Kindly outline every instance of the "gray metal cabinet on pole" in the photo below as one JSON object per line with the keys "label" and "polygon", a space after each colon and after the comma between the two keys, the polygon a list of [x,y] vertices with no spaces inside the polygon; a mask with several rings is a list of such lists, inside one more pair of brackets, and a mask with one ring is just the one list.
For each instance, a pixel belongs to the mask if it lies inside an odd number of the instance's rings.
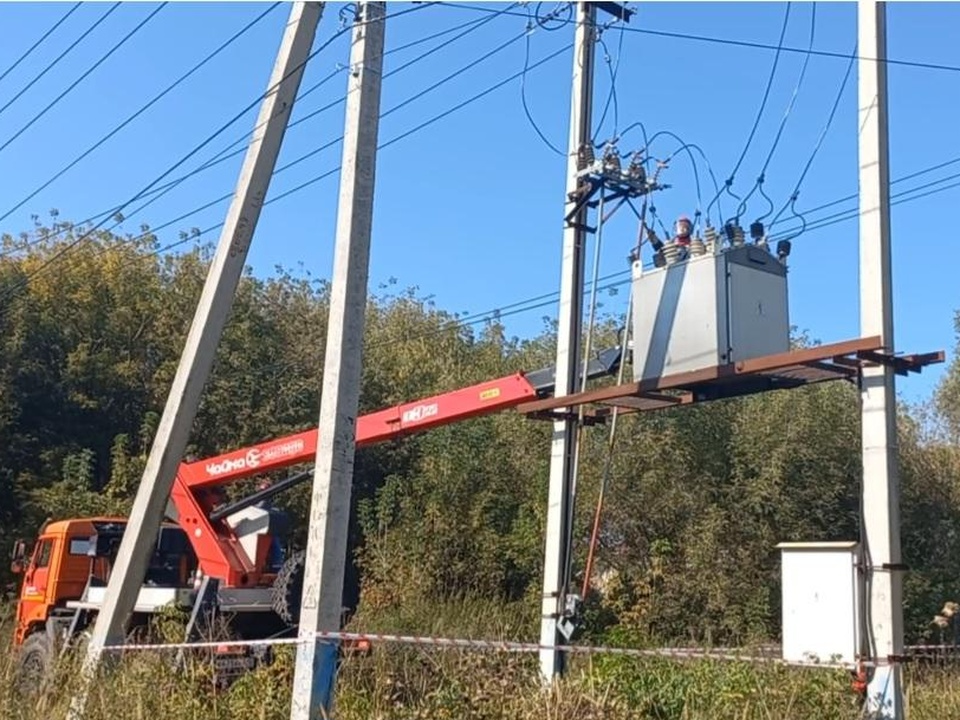
{"label": "gray metal cabinet on pole", "polygon": [[241,170],[237,186],[195,314],[150,454],[133,504],[126,529],[113,566],[102,609],[93,628],[84,665],[84,684],[72,704],[70,718],[83,717],[88,686],[97,668],[105,645],[122,644],[157,536],[177,468],[182,459],[189,435],[243,268],[303,74],[323,8],[323,2],[292,3],[289,18],[254,132]]}
{"label": "gray metal cabinet on pole", "polygon": [[[894,370],[887,364],[863,369],[861,390],[863,471],[862,492],[862,536],[865,577],[864,650],[867,657],[883,661],[890,657],[903,657],[903,601],[901,568],[898,451]],[[861,336],[881,336],[885,351],[894,352],[890,226],[885,3],[862,0],[858,3],[859,95],[860,234],[860,294]],[[904,716],[902,677],[900,665],[883,665],[873,670],[866,694],[869,717],[901,720]]]}
{"label": "gray metal cabinet on pole", "polygon": [[[545,546],[540,644],[550,647],[559,643],[558,624],[563,612],[569,562],[568,552],[571,514],[574,500],[575,468],[578,428],[576,419],[555,420],[551,452]],[[555,396],[560,397],[577,392],[580,365],[585,247],[587,211],[585,206],[564,229],[558,325]],[[595,9],[594,3],[578,2],[577,7],[577,22],[575,34],[570,129],[567,164],[566,216],[574,204],[569,195],[577,189],[578,157],[580,150],[591,142]],[[549,681],[564,671],[563,653],[553,649],[544,649],[539,653],[542,679]]]}
{"label": "gray metal cabinet on pole", "polygon": [[378,134],[385,16],[384,2],[360,3],[360,20],[355,27],[350,63],[335,251],[319,421],[319,433],[310,513],[306,560],[290,720],[311,720],[332,715],[338,644],[316,640],[318,632],[334,632],[340,629],[343,585],[355,450],[355,425],[359,403]]}

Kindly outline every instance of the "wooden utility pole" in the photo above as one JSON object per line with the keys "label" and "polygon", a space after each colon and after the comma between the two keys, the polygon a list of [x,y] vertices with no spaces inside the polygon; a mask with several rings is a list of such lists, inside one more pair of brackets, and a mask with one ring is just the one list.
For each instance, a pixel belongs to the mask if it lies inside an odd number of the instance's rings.
{"label": "wooden utility pole", "polygon": [[290,16],[240,175],[238,183],[195,314],[147,463],[111,573],[102,608],[93,627],[83,669],[84,681],[70,708],[69,718],[82,718],[90,680],[94,677],[105,646],[122,644],[155,543],[175,475],[185,449],[201,397],[237,287],[268,188],[323,9],[323,2],[298,2],[291,5]]}
{"label": "wooden utility pole", "polygon": [[[889,364],[881,364],[863,369],[861,390],[863,474],[862,491],[862,533],[865,586],[863,651],[868,658],[881,661],[881,666],[871,671],[867,702],[868,717],[901,720],[904,716],[901,666],[883,664],[888,660],[903,656],[903,606],[896,405],[894,371]],[[885,352],[894,352],[890,226],[885,2],[858,1],[859,146],[860,186],[860,305],[862,337],[881,336]]]}
{"label": "wooden utility pole", "polygon": [[[551,451],[545,547],[540,645],[553,646],[562,641],[558,626],[564,612],[570,559],[568,555],[575,480],[575,456],[579,429],[576,419],[570,413],[567,418],[555,421]],[[586,226],[588,209],[584,206],[564,228],[557,341],[555,397],[567,396],[579,390],[584,274],[584,254],[587,231]],[[577,2],[577,19],[573,57],[573,73],[568,151],[565,217],[577,203],[571,194],[577,190],[580,152],[591,145],[592,108],[596,7],[593,2]],[[540,651],[540,670],[544,680],[551,681],[565,670],[563,653],[553,649]]]}
{"label": "wooden utility pole", "polygon": [[310,513],[305,571],[290,720],[313,720],[332,716],[338,645],[329,641],[318,642],[316,633],[340,631],[343,587],[355,452],[355,427],[359,404],[378,135],[386,4],[382,2],[360,3],[360,16],[354,31],[349,75],[335,251],[319,422],[319,433]]}

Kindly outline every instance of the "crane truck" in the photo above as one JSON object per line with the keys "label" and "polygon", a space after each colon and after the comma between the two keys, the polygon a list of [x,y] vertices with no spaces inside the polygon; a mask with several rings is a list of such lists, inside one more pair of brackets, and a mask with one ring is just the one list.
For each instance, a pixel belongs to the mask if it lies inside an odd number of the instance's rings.
{"label": "crane truck", "polygon": [[[226,502],[226,485],[314,460],[319,430],[312,429],[179,466],[144,581],[136,599],[131,628],[144,628],[163,608],[176,607],[189,612],[186,640],[194,638],[217,616],[235,639],[261,639],[291,633],[298,623],[305,555],[296,552],[279,564],[273,549],[286,530],[282,513],[265,506],[272,497],[312,477],[312,471],[298,473],[233,502]],[[25,541],[16,542],[11,557],[11,571],[22,576],[15,617],[14,637],[22,683],[37,688],[59,655],[85,636],[104,601],[112,565],[127,525],[124,517],[66,518],[43,524],[28,554]],[[356,444],[361,447],[512,408],[552,394],[555,381],[553,367],[528,373],[523,372],[362,415],[356,422]],[[240,673],[266,659],[263,649],[232,648],[227,642],[214,663],[225,677]],[[621,360],[621,349],[616,347],[598,353],[584,367],[589,380],[615,374]],[[361,642],[346,649],[368,650]]]}

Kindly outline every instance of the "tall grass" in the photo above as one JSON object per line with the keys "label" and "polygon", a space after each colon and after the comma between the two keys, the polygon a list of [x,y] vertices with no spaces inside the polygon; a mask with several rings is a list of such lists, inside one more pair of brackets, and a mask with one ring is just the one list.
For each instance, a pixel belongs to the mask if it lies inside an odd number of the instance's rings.
{"label": "tall grass", "polygon": [[[337,720],[419,719],[466,718],[475,719],[558,720],[562,718],[618,720],[791,720],[860,718],[860,709],[847,673],[711,660],[634,659],[617,656],[575,657],[564,680],[548,691],[539,685],[536,655],[378,645],[369,657],[348,657],[343,664],[337,688]],[[288,717],[295,648],[283,646],[273,664],[243,676],[226,690],[215,690],[209,666],[195,658],[179,671],[172,668],[171,653],[127,653],[120,663],[106,667],[89,695],[87,720],[228,720],[284,720]],[[530,624],[530,617],[485,603],[466,602],[371,617],[357,616],[353,624],[364,629],[471,637],[520,639]],[[25,696],[15,689],[15,656],[6,650],[0,654],[0,718],[12,720],[50,720],[62,718],[77,687],[77,657],[67,656],[46,692],[37,697]],[[906,694],[911,720],[960,720],[960,674],[951,670],[911,668],[906,673]],[[0,628],[9,639],[9,627]]]}

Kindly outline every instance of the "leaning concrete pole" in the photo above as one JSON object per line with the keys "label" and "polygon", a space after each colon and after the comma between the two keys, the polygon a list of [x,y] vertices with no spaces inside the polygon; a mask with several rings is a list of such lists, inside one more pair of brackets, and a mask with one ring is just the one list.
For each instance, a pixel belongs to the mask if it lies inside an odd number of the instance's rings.
{"label": "leaning concrete pole", "polygon": [[[562,642],[558,627],[564,608],[568,565],[569,518],[574,498],[574,478],[578,428],[576,419],[569,418],[555,421],[551,451],[545,545],[540,644],[549,647]],[[558,325],[555,396],[561,397],[578,391],[581,345],[585,246],[587,211],[585,206],[564,230],[563,236]],[[569,143],[567,160],[566,215],[575,203],[569,195],[577,189],[578,157],[580,150],[591,143],[591,127],[596,7],[592,2],[578,2],[575,34]],[[540,667],[542,678],[548,683],[565,670],[563,654],[553,648],[540,651]]]}
{"label": "leaning concrete pole", "polygon": [[239,177],[238,183],[185,345],[109,581],[103,607],[96,621],[88,646],[84,668],[85,683],[72,704],[70,718],[81,718],[86,702],[87,687],[98,666],[105,645],[121,645],[152,551],[178,466],[181,461],[201,397],[246,259],[252,236],[256,226],[323,9],[321,2],[292,3],[291,12],[256,125]]}
{"label": "leaning concrete pole", "polygon": [[332,717],[338,645],[329,641],[318,641],[317,633],[340,631],[343,582],[346,557],[355,449],[355,424],[359,403],[378,134],[385,11],[384,2],[368,2],[360,4],[360,20],[354,30],[349,76],[335,250],[319,422],[319,436],[312,493],[305,570],[290,720],[313,720]]}
{"label": "leaning concrete pole", "polygon": [[[864,368],[861,391],[863,474],[862,495],[865,572],[865,648],[870,656],[882,661],[903,656],[903,607],[896,405],[894,373],[889,365]],[[860,234],[860,297],[861,333],[863,337],[880,335],[885,351],[894,351],[890,226],[885,3],[862,0],[858,3],[859,97]],[[887,720],[903,720],[902,668],[897,664],[877,667],[868,685],[867,716]]]}

